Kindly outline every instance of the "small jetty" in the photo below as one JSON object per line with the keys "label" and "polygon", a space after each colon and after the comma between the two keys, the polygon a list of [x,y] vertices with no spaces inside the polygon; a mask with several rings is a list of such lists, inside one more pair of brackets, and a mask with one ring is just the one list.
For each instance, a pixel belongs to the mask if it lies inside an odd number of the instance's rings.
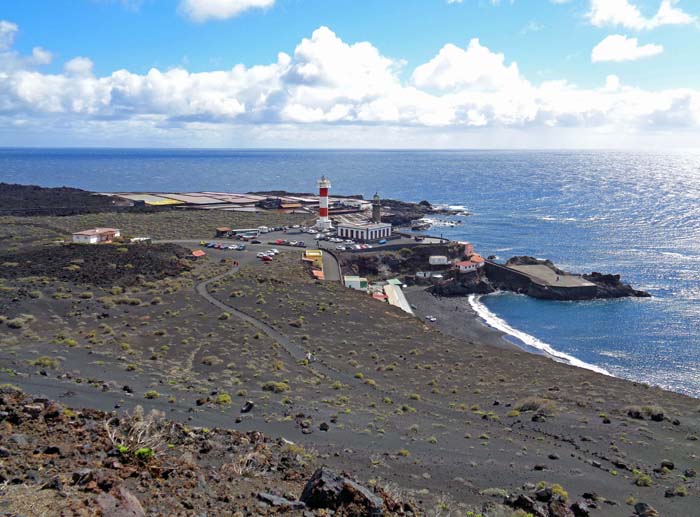
{"label": "small jetty", "polygon": [[502,288],[532,296],[536,298],[556,300],[582,300],[593,299],[597,297],[598,289],[597,285],[585,279],[581,276],[572,274],[557,270],[545,264],[499,264],[487,259],[485,271],[490,281]]}

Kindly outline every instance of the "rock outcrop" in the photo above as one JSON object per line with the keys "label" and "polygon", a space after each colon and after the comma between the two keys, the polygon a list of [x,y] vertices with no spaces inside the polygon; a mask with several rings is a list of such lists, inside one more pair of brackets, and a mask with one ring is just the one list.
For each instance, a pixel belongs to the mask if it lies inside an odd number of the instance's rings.
{"label": "rock outcrop", "polygon": [[597,293],[596,298],[609,298],[632,297],[650,297],[651,295],[644,291],[634,289],[631,285],[622,282],[620,275],[604,274],[593,272],[594,273],[581,275],[583,278],[597,286]]}
{"label": "rock outcrop", "polygon": [[354,515],[364,515],[372,517],[379,517],[384,515],[384,500],[366,488],[349,478],[338,474],[325,467],[318,468],[304,488],[300,500],[309,508],[337,510],[343,509],[345,514]]}

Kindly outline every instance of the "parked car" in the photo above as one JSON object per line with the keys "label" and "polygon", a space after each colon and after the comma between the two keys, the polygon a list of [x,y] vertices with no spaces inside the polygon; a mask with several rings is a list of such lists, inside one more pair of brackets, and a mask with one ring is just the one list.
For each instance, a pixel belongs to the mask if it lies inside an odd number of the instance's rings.
{"label": "parked car", "polygon": [[387,243],[386,239],[383,239],[378,242],[379,245],[383,245]]}
{"label": "parked car", "polygon": [[262,257],[266,256],[264,252],[261,252],[257,253],[256,257],[258,258],[262,258]]}
{"label": "parked car", "polygon": [[267,255],[265,255],[260,259],[264,262],[270,262],[274,259],[273,258]]}
{"label": "parked car", "polygon": [[254,239],[250,241],[252,245],[253,244],[261,244],[261,241],[257,240],[258,239]]}
{"label": "parked car", "polygon": [[346,249],[346,247],[341,245],[337,245],[335,249],[339,251],[345,251]]}

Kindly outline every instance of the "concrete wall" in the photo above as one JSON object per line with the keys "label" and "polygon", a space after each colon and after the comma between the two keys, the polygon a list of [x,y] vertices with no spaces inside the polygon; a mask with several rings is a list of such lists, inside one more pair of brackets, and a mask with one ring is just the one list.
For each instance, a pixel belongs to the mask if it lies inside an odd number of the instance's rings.
{"label": "concrete wall", "polygon": [[490,261],[486,261],[484,269],[488,278],[497,289],[502,289],[526,294],[532,281],[528,275],[505,267]]}
{"label": "concrete wall", "polygon": [[554,300],[585,300],[595,298],[597,291],[597,286],[566,287],[546,286],[533,281],[531,277],[523,273],[503,266],[490,261],[486,261],[484,268],[489,280],[496,289],[506,290],[529,295],[536,298]]}

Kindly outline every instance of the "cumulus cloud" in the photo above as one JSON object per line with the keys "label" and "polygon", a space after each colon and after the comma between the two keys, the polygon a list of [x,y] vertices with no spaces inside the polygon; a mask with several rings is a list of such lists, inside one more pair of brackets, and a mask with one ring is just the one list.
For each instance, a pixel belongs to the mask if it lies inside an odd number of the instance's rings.
{"label": "cumulus cloud", "polygon": [[593,26],[601,27],[609,25],[613,26],[617,25],[636,30],[652,29],[666,25],[685,25],[694,23],[696,19],[676,6],[679,0],[662,0],[656,14],[652,17],[645,17],[636,5],[627,0],[590,0],[590,9],[587,16]]}
{"label": "cumulus cloud", "polygon": [[517,63],[505,64],[505,55],[498,53],[494,53],[480,43],[479,39],[473,38],[465,50],[453,44],[446,44],[432,60],[416,68],[411,79],[415,85],[421,88],[432,88],[440,90],[468,89],[489,90],[495,90],[500,89],[509,84],[518,83],[521,79]]}
{"label": "cumulus cloud", "polygon": [[64,68],[65,73],[69,75],[84,76],[92,74],[93,62],[88,58],[79,56],[65,63]]}
{"label": "cumulus cloud", "polygon": [[232,18],[238,16],[244,12],[253,9],[263,9],[272,7],[275,3],[275,0],[181,0],[179,7],[180,12],[194,21],[198,22],[202,22],[210,20],[220,20]]}
{"label": "cumulus cloud", "polygon": [[592,49],[591,58],[593,63],[614,61],[615,62],[632,61],[654,56],[661,54],[664,50],[663,45],[651,44],[639,45],[638,38],[629,38],[623,35],[609,35]]}
{"label": "cumulus cloud", "polygon": [[[249,67],[239,64],[228,70],[194,73],[182,68],[163,70],[154,68],[142,75],[122,69],[105,76],[96,76],[91,59],[79,56],[64,63],[62,73],[46,74],[28,63],[32,60],[46,61],[46,56],[17,56],[10,48],[3,53],[15,57],[0,61],[0,133],[11,127],[41,127],[44,134],[52,128],[68,128],[75,134],[95,133],[86,128],[98,127],[101,135],[117,137],[118,131],[148,136],[190,133],[213,135],[225,133],[233,129],[270,137],[286,131],[298,134],[316,127],[314,135],[361,135],[361,130],[386,139],[392,134],[407,141],[407,131],[416,134],[455,134],[459,131],[481,132],[522,130],[577,129],[638,133],[649,129],[679,127],[700,131],[700,91],[691,89],[645,90],[625,84],[613,75],[597,88],[583,88],[564,80],[534,83],[522,74],[517,64],[473,38],[465,47],[447,43],[432,59],[406,72],[404,61],[384,55],[370,42],[347,43],[331,30],[322,26],[298,44],[291,55],[281,52],[273,63]],[[637,52],[650,52],[634,40],[623,40]]]}

